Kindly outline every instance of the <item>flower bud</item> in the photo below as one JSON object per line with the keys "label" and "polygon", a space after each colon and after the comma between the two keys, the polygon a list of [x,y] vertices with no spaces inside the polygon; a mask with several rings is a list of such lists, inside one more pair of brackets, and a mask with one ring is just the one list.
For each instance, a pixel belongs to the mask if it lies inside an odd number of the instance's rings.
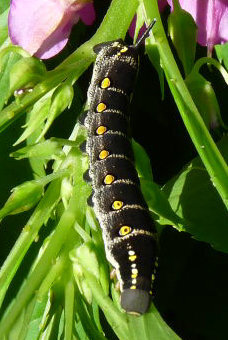
{"label": "flower bud", "polygon": [[23,58],[13,65],[10,74],[10,87],[9,96],[13,94],[15,90],[16,90],[27,87],[32,87],[37,83],[42,80],[46,72],[46,70],[44,64],[39,60],[33,57],[29,57],[27,58]]}
{"label": "flower bud", "polygon": [[223,125],[223,123],[220,114],[220,110],[215,93],[212,86],[210,82],[208,81],[201,75],[197,72],[193,72],[184,80],[198,109],[208,129],[217,127],[219,123]]}
{"label": "flower bud", "polygon": [[190,73],[194,63],[195,55],[196,44],[197,32],[197,28],[192,16],[178,5],[174,7],[174,9],[169,16],[168,21],[168,26],[169,34],[175,47],[179,57],[183,65],[185,73],[186,74]]}
{"label": "flower bud", "polygon": [[16,214],[30,209],[39,201],[42,196],[43,192],[43,185],[39,183],[36,181],[30,181],[22,184],[12,189],[12,193],[2,209],[0,211],[0,220],[6,216],[10,214]]}
{"label": "flower bud", "polygon": [[70,85],[66,83],[67,84],[62,84],[58,86],[56,90],[54,92],[51,99],[51,104],[50,111],[55,113],[55,116],[53,117],[56,117],[63,111],[68,107],[69,108],[73,99],[74,94],[73,87]]}

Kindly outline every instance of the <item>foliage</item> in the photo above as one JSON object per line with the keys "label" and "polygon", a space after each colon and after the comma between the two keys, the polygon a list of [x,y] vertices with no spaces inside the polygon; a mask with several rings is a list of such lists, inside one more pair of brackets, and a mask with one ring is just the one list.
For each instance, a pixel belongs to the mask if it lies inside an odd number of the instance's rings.
{"label": "foliage", "polygon": [[[219,71],[222,77],[216,81],[223,85],[228,82],[227,72],[215,58],[201,58],[194,62],[196,46],[195,35],[183,30],[188,39],[183,39],[175,29],[180,23],[174,11],[169,20],[169,28],[173,42],[168,42],[158,9],[156,1],[142,0],[139,7],[136,0],[129,1],[113,0],[96,33],[86,42],[82,44],[91,34],[95,27],[86,30],[82,24],[75,26],[69,46],[51,62],[43,62],[29,55],[18,46],[12,46],[7,35],[7,16],[10,1],[2,1],[0,8],[0,93],[1,187],[1,239],[0,302],[1,307],[0,339],[48,339],[145,339],[168,340],[190,337],[195,340],[199,334],[208,339],[215,338],[216,330],[212,327],[210,333],[194,325],[195,334],[186,333],[168,313],[172,307],[161,299],[162,288],[157,287],[158,294],[148,313],[139,317],[124,314],[119,307],[119,294],[109,276],[109,265],[106,261],[101,233],[93,212],[86,202],[91,190],[90,186],[83,181],[83,174],[88,167],[88,158],[80,152],[79,146],[86,139],[86,132],[76,120],[85,107],[86,87],[91,72],[85,72],[96,57],[91,47],[101,42],[125,37],[127,30],[136,11],[138,23],[149,22],[156,17],[157,22],[150,37],[146,41],[146,55],[141,58],[142,67],[133,101],[133,136],[143,143],[143,135],[148,127],[148,139],[144,146],[152,160],[136,141],[132,141],[136,165],[140,178],[142,189],[162,239],[166,233],[168,225],[187,237],[187,233],[197,240],[208,244],[221,252],[228,253],[227,208],[228,203],[227,168],[225,161],[228,157],[225,117],[216,95],[216,88],[198,70],[203,66],[214,65],[213,70],[209,68],[204,73]],[[181,136],[183,144],[188,137],[192,146],[169,162],[169,145],[172,141],[165,140],[165,153],[153,158],[153,135],[157,129],[156,145],[162,149],[163,126],[166,126],[165,134],[170,128],[158,108],[156,118],[156,127],[145,123],[149,117],[137,113],[156,111],[156,101],[151,88],[150,71],[158,84],[160,80],[162,97],[173,97],[190,137]],[[163,269],[171,277],[167,292],[175,286],[178,295],[178,279],[189,260],[184,252],[177,258],[176,271],[170,272],[171,259],[162,257],[166,250],[161,243],[161,267],[157,285],[166,286]],[[216,51],[219,61],[228,64],[227,45],[216,45]],[[142,77],[150,92],[146,98],[140,91]],[[174,135],[184,130],[182,122],[175,120]],[[181,13],[181,25],[186,25],[193,18]],[[158,175],[156,160],[166,171],[164,177]],[[12,186],[14,191],[9,198],[4,202]],[[164,84],[164,75],[170,88],[171,94]],[[164,12],[163,17],[166,26],[168,13]],[[72,52],[71,48],[75,49],[75,40],[81,46]],[[216,308],[209,311],[216,319]],[[102,15],[102,9],[97,6],[98,17]],[[148,60],[153,64],[158,76],[154,72]],[[198,153],[198,158],[193,150],[193,143]],[[22,134],[18,129],[24,123]],[[185,53],[191,45],[191,53]],[[14,147],[23,142],[19,149]],[[142,128],[137,123],[140,119]],[[151,164],[154,173],[152,177]]]}

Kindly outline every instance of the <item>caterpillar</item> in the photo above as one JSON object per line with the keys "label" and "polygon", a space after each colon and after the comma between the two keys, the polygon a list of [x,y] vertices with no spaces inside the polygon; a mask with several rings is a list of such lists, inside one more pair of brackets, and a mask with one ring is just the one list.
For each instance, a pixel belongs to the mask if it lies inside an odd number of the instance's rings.
{"label": "caterpillar", "polygon": [[141,42],[145,39],[154,23],[152,22],[143,36],[135,45],[126,45],[121,39],[99,44],[93,48],[97,56],[93,71],[92,78],[88,91],[88,101],[89,109],[86,113],[83,122],[88,131],[88,137],[83,149],[89,156],[90,167],[84,178],[92,182],[92,195],[89,200],[89,204],[93,205],[95,213],[101,227],[107,259],[115,269],[120,286],[121,298],[120,297],[121,307],[128,313],[140,315],[146,312],[150,303],[152,292],[152,284],[154,277],[157,251],[155,226],[141,192],[139,180],[134,164],[133,153],[128,131],[129,127],[129,105],[138,69],[139,49]]}

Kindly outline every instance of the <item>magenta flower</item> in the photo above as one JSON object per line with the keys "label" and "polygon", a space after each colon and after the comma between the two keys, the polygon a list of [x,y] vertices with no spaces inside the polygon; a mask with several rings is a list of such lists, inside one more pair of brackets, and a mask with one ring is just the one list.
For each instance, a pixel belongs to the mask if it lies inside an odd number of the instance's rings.
{"label": "magenta flower", "polygon": [[96,17],[92,3],[88,3],[84,0],[11,0],[8,24],[10,37],[13,44],[20,46],[31,54],[43,59],[48,59],[60,52],[65,46],[67,44],[72,27],[81,18],[86,25],[91,25]]}
{"label": "magenta flower", "polygon": [[[211,54],[214,44],[222,44],[228,41],[228,1],[226,0],[179,0],[181,7],[192,15],[198,27],[198,37],[197,39],[200,45],[208,47],[209,54]],[[173,7],[172,0],[167,0],[169,4]]]}

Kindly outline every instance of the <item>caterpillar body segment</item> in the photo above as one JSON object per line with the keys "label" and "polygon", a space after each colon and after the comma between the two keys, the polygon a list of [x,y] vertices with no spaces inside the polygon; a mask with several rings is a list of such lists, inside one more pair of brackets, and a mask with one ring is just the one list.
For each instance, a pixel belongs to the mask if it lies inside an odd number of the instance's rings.
{"label": "caterpillar body segment", "polygon": [[90,199],[101,227],[105,246],[106,256],[108,260],[116,270],[117,277],[120,284],[121,298],[121,306],[126,312],[138,315],[145,313],[150,303],[152,292],[152,275],[154,274],[157,251],[155,227],[140,189],[139,180],[133,162],[133,154],[129,137],[129,102],[133,90],[138,68],[138,47],[125,45],[122,39],[97,45],[94,49],[97,54],[97,58],[94,67],[91,83],[88,90],[88,99],[89,109],[83,123],[89,131],[85,149],[89,156],[90,163],[89,172],[85,177],[92,180],[93,195]]}

